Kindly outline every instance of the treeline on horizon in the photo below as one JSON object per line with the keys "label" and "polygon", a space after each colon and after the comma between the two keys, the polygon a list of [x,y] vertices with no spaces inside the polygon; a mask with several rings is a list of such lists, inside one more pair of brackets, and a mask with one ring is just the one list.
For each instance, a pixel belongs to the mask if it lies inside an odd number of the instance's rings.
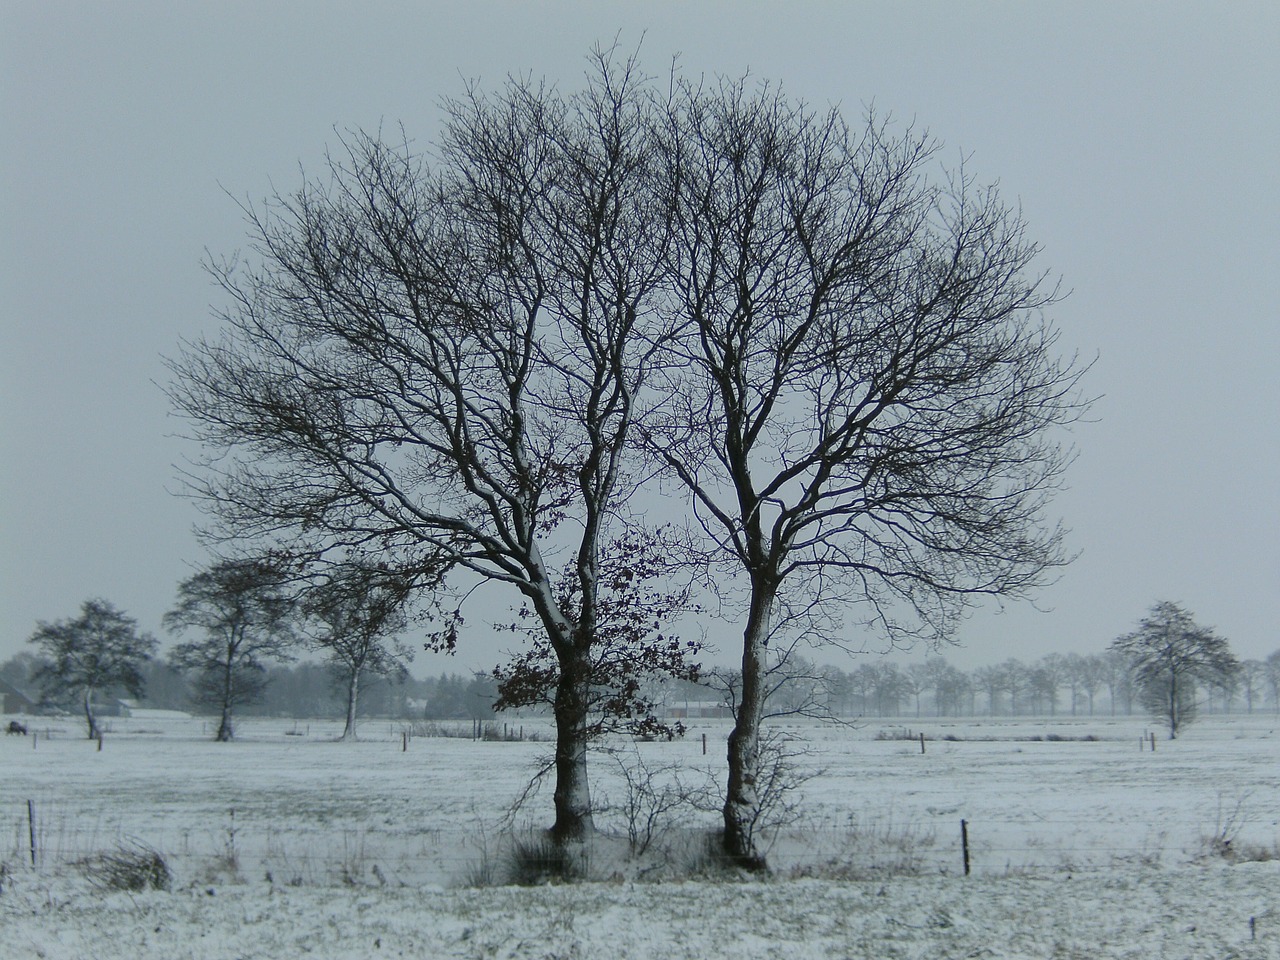
{"label": "treeline on horizon", "polygon": [[[965,671],[937,656],[904,665],[882,657],[846,670],[793,657],[777,665],[767,712],[772,715],[852,718],[862,716],[886,718],[1134,715],[1145,711],[1132,667],[1113,651],[1090,655],[1051,654],[1029,663],[1015,658]],[[358,711],[365,718],[445,720],[494,719],[498,684],[490,673],[445,672],[430,678],[369,676]],[[242,716],[312,719],[341,719],[346,708],[343,680],[329,664],[304,661],[266,666],[261,700],[237,707]],[[1226,714],[1266,709],[1280,713],[1280,653],[1279,649],[1264,660],[1243,660],[1236,672],[1214,684],[1200,684],[1197,693],[1201,712]],[[687,717],[729,716],[735,672],[713,669],[697,684],[668,679],[648,692],[663,713]],[[213,709],[194,698],[188,675],[160,657],[144,663],[145,693],[136,706],[201,714]],[[22,652],[0,664],[0,680],[36,700],[35,676],[44,662],[37,654]],[[108,707],[123,691],[106,691],[99,698]],[[75,705],[45,703],[43,707],[57,709]]]}

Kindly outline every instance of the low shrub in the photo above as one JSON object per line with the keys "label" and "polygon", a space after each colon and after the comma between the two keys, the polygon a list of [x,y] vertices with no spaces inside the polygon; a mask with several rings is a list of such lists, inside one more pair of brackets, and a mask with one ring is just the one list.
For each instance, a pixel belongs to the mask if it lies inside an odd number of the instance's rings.
{"label": "low shrub", "polygon": [[112,852],[97,855],[82,861],[83,868],[91,881],[106,889],[116,891],[140,892],[151,889],[168,891],[172,886],[172,874],[164,858],[158,851],[137,841],[131,841]]}

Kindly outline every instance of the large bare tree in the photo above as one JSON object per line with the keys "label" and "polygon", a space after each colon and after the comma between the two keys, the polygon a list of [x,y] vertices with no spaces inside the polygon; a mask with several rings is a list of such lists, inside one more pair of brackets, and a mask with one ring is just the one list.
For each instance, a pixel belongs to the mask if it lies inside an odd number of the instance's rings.
{"label": "large bare tree", "polygon": [[760,730],[770,642],[797,630],[835,640],[837,623],[853,617],[893,641],[946,639],[963,611],[977,595],[1026,596],[1065,558],[1061,531],[1044,513],[1070,456],[1055,428],[1078,418],[1080,364],[1056,354],[1056,332],[1042,314],[1057,294],[1032,264],[1037,252],[1018,213],[964,173],[931,177],[936,147],[929,137],[870,118],[855,130],[835,111],[815,112],[766,86],[722,82],[698,86],[677,83],[660,131],[674,231],[666,264],[674,310],[684,323],[667,368],[665,418],[646,421],[647,445],[689,494],[708,542],[739,573],[743,588],[741,697],[730,739],[724,842],[728,854],[749,867],[766,865],[750,830],[757,814]]}
{"label": "large bare tree", "polygon": [[[377,553],[405,571],[446,563],[464,589],[479,580],[512,587],[540,624],[555,658],[555,838],[577,839],[593,829],[586,763],[602,549],[628,532],[624,504],[635,481],[627,462],[637,397],[663,321],[648,303],[659,283],[666,241],[665,208],[653,199],[651,171],[658,147],[643,119],[650,101],[635,67],[600,52],[581,92],[567,96],[526,80],[513,80],[492,97],[475,88],[444,104],[446,129],[430,161],[401,144],[359,132],[346,138],[325,179],[246,211],[253,250],[246,262],[215,265],[214,273],[231,299],[221,339],[189,343],[173,363],[172,399],[213,453],[192,475],[195,492],[215,510],[210,537],[281,544],[291,556],[320,558],[343,548]],[[576,580],[571,610],[556,587],[564,575]]]}

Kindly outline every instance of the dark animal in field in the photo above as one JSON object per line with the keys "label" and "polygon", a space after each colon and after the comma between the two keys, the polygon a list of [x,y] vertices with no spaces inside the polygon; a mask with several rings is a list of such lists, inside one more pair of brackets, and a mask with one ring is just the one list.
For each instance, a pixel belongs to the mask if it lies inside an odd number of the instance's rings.
{"label": "dark animal in field", "polygon": [[28,734],[28,728],[18,721],[14,720],[9,722],[7,730],[7,735],[20,734],[24,736]]}

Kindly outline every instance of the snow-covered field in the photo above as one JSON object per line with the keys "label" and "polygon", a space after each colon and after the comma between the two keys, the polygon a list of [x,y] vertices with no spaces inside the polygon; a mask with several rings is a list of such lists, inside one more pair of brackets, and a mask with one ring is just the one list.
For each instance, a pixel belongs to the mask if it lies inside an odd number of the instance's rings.
{"label": "snow-covered field", "polygon": [[[402,725],[367,721],[359,743],[332,743],[339,727],[320,721],[245,721],[232,745],[209,742],[200,720],[114,719],[100,751],[72,721],[32,724],[33,737],[0,737],[0,958],[363,957],[381,956],[505,958],[676,957],[1280,957],[1280,718],[1269,715],[1205,719],[1176,741],[1138,749],[1148,724],[1139,719],[862,721],[856,728],[795,723],[778,727],[801,780],[799,816],[772,841],[772,878],[746,881],[708,867],[695,829],[714,827],[715,815],[683,809],[642,861],[629,860],[620,841],[592,853],[588,883],[529,887],[473,884],[488,872],[501,876],[508,842],[549,821],[549,787],[509,820],[510,805],[549,751],[549,743],[413,737],[405,744]],[[627,791],[618,766],[645,764],[659,788],[678,772],[686,786],[722,780],[724,723],[706,722],[675,743],[613,744],[593,762],[601,826],[625,836]],[[174,874],[170,891],[114,892],[84,862],[138,843],[160,852]],[[963,875],[960,820],[968,824],[972,874]]]}

